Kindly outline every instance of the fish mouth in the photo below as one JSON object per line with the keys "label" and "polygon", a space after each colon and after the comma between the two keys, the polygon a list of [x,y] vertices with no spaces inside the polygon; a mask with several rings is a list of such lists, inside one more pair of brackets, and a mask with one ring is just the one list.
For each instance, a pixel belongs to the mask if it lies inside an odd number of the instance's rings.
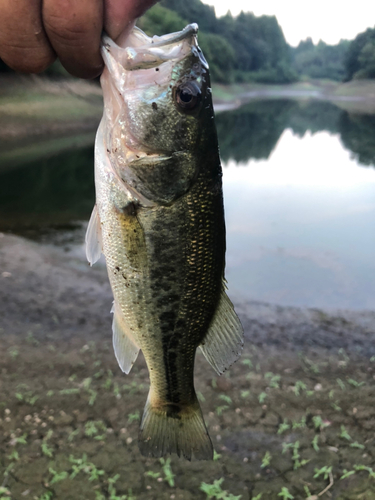
{"label": "fish mouth", "polygon": [[134,27],[127,38],[123,41],[122,46],[117,45],[111,38],[104,34],[102,38],[101,51],[106,65],[109,69],[114,66],[114,61],[118,61],[125,70],[130,71],[152,68],[159,66],[165,62],[182,58],[190,53],[193,47],[197,47],[197,41],[198,25],[195,23],[187,25],[182,31],[160,36],[149,37],[143,31],[136,27]]}
{"label": "fish mouth", "polygon": [[[179,32],[175,32],[170,34],[168,34],[161,36],[155,36],[151,38],[151,42],[154,47],[159,47],[166,46],[172,44],[177,43],[187,38],[197,35],[198,31],[198,24],[194,23],[187,25],[184,29]],[[149,41],[150,39],[143,31],[134,26],[133,31],[141,32]]]}

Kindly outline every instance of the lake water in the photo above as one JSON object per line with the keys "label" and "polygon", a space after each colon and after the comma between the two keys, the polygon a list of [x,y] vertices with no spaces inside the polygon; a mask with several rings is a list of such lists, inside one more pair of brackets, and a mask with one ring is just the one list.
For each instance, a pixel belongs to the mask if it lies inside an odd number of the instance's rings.
{"label": "lake water", "polygon": [[[253,300],[285,305],[327,308],[375,309],[375,118],[371,115],[350,115],[330,103],[269,100],[253,102],[237,110],[218,114],[217,123],[223,163],[227,237],[227,276],[230,294],[237,300]],[[0,230],[69,246],[81,244],[83,232],[82,221],[88,220],[94,201],[93,166],[92,148],[83,148],[28,163],[0,172]]]}

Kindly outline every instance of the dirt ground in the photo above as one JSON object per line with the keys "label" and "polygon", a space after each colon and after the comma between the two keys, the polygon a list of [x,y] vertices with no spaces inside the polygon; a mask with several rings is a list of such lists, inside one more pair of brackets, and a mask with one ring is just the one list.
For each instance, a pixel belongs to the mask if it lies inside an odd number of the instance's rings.
{"label": "dirt ground", "polygon": [[0,499],[77,500],[241,499],[245,500],[308,499],[375,499],[375,343],[375,312],[329,312],[278,307],[254,302],[235,304],[245,328],[246,344],[242,357],[224,377],[218,377],[199,352],[196,361],[196,386],[206,422],[216,450],[214,462],[190,462],[174,457],[163,461],[141,457],[137,445],[138,424],[148,392],[148,375],[145,363],[141,355],[129,376],[123,375],[116,363],[111,343],[111,294],[103,264],[89,268],[81,253],[31,242],[22,238],[3,234],[0,238]]}

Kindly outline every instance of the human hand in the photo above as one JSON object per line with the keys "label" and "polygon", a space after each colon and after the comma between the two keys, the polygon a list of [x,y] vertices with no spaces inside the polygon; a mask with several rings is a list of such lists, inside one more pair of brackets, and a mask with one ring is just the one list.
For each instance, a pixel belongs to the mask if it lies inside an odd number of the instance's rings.
{"label": "human hand", "polygon": [[99,75],[103,68],[103,61],[100,54],[100,40],[103,28],[114,41],[126,28],[131,29],[135,20],[158,0],[0,0],[0,57],[8,66],[17,71],[31,73],[39,73],[45,69],[58,57],[67,71],[73,75],[83,78],[93,78]]}

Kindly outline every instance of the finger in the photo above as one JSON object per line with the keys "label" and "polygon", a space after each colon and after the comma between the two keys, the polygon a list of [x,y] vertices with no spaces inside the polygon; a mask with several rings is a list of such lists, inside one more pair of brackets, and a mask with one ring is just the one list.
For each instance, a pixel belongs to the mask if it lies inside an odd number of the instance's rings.
{"label": "finger", "polygon": [[102,72],[103,62],[100,53],[100,40],[102,29],[103,9],[102,0],[43,0],[43,20],[46,32],[53,47],[63,65],[72,75],[84,78],[94,78]]}
{"label": "finger", "polygon": [[56,56],[48,40],[42,24],[41,6],[42,0],[0,0],[1,13],[0,20],[0,57],[6,64],[16,71],[36,73],[43,71],[48,65],[52,63]]}
{"label": "finger", "polygon": [[104,0],[104,28],[108,35],[115,41],[121,33],[122,39],[132,27],[135,20],[143,14],[149,8],[157,2],[157,0]]}

